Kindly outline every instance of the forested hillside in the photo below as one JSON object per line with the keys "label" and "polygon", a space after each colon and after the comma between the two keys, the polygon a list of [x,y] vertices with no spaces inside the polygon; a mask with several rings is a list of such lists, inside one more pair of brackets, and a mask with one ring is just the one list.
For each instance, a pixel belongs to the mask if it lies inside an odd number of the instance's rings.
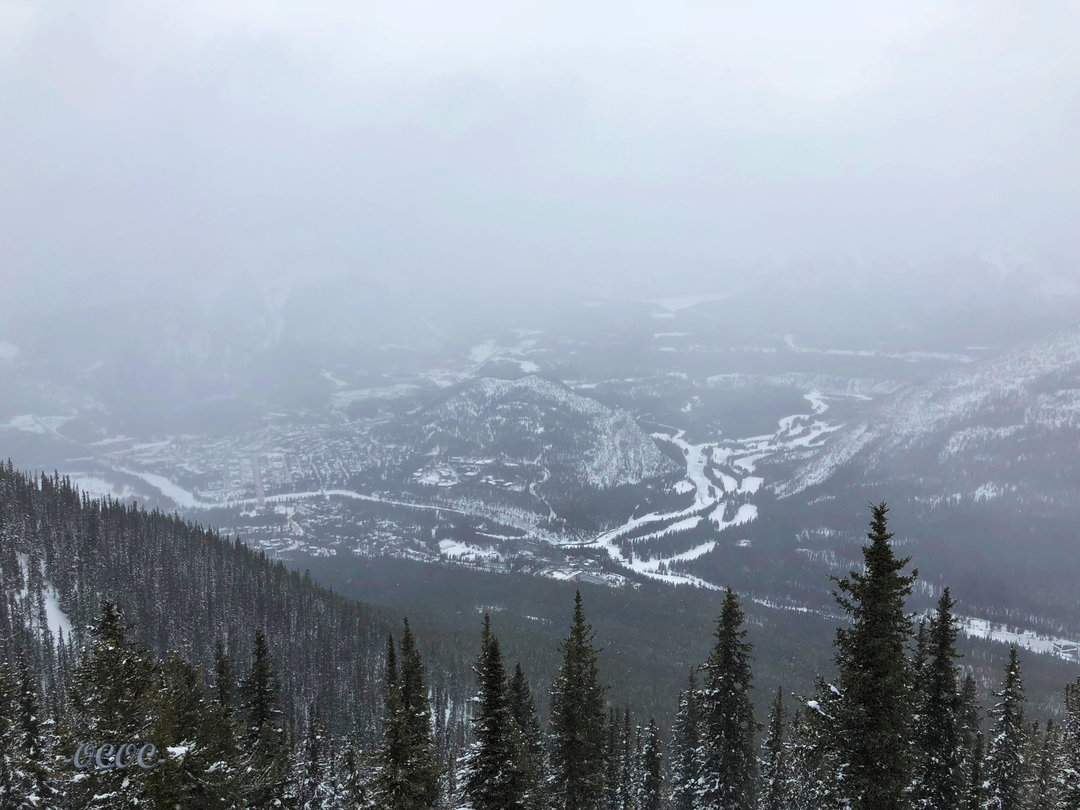
{"label": "forested hillside", "polygon": [[[917,577],[906,558],[895,557],[885,504],[874,507],[861,569],[833,582],[843,621],[834,642],[834,672],[806,696],[779,689],[766,720],[755,716],[754,631],[735,592],[726,591],[708,657],[689,672],[672,729],[617,704],[579,591],[550,692],[548,717],[539,716],[529,674],[505,659],[491,617],[478,618],[479,646],[445,649],[371,607],[347,600],[239,544],[158,512],[85,498],[59,477],[31,479],[8,466],[0,472],[0,635],[0,808],[301,808],[305,810],[771,810],[1068,810],[1080,806],[1080,679],[1065,688],[1064,710],[1055,722],[1026,714],[1022,665],[1013,647],[988,716],[979,705],[977,684],[957,652],[958,624],[947,589],[932,616],[916,622],[905,606]],[[160,759],[150,769],[132,765],[125,743],[153,744]],[[95,761],[78,760],[83,742],[98,747]],[[456,662],[473,659],[471,674]]]}

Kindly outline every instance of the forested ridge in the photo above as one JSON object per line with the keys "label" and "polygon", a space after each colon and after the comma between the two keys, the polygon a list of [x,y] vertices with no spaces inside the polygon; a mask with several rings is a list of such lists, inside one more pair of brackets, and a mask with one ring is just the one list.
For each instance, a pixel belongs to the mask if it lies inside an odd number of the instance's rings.
{"label": "forested ridge", "polygon": [[[538,716],[529,673],[502,655],[496,623],[486,615],[479,624],[478,648],[464,652],[417,641],[422,629],[393,621],[378,609],[346,599],[246,547],[169,515],[82,496],[63,478],[20,474],[7,464],[0,478],[0,808],[347,808],[351,810],[890,810],[1074,810],[1080,806],[1080,679],[1065,688],[1065,715],[1059,724],[1025,714],[1022,661],[1013,648],[989,715],[983,717],[973,680],[956,651],[958,629],[947,589],[930,617],[917,621],[904,607],[918,573],[894,553],[884,504],[873,507],[862,569],[833,582],[837,603],[847,618],[834,640],[835,671],[808,695],[777,692],[767,717],[754,717],[754,640],[736,593],[725,593],[708,659],[689,671],[672,729],[615,704],[580,592],[573,604],[545,719]],[[69,760],[81,743],[154,742],[165,761],[155,769],[75,768]],[[463,656],[474,660],[471,674],[458,664]]]}

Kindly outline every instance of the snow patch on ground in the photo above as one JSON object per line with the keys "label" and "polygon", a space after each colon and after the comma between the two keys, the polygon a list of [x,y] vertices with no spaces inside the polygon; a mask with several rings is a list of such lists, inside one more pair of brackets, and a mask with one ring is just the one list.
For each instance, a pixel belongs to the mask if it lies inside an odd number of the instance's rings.
{"label": "snow patch on ground", "polygon": [[94,497],[110,497],[125,500],[138,494],[128,485],[109,482],[102,478],[83,473],[72,473],[67,476],[73,485],[83,492]]}
{"label": "snow patch on ground", "polygon": [[482,548],[461,542],[447,539],[439,541],[439,552],[441,556],[461,561],[493,560],[501,558],[499,552],[490,547]]}
{"label": "snow patch on ground", "polygon": [[56,434],[58,429],[70,418],[61,416],[39,416],[24,414],[12,417],[8,422],[0,425],[0,429],[4,428],[38,434]]}
{"label": "snow patch on ground", "polygon": [[1017,646],[1035,653],[1051,655],[1071,662],[1080,663],[1080,643],[1073,640],[1042,635],[1031,631],[1018,630],[983,619],[963,616],[957,616],[958,627],[965,636],[1008,644]]}
{"label": "snow patch on ground", "polygon": [[[66,639],[71,637],[72,625],[69,618],[60,607],[57,590],[48,579],[44,579],[44,565],[42,561],[40,570],[43,578],[43,592],[46,622],[55,642],[58,638],[61,631]],[[20,553],[17,558],[23,574],[24,580],[28,578],[29,570],[29,559],[28,555]],[[27,600],[29,593],[28,587],[24,587],[19,595],[19,600]],[[28,613],[36,618],[37,613],[33,610]]]}
{"label": "snow patch on ground", "polygon": [[163,476],[157,474],[127,469],[121,469],[122,472],[135,476],[143,480],[180,508],[193,509],[206,505],[198,500],[194,494]]}
{"label": "snow patch on ground", "polygon": [[743,479],[739,487],[739,493],[756,494],[765,480],[761,477],[757,476],[748,476]]}

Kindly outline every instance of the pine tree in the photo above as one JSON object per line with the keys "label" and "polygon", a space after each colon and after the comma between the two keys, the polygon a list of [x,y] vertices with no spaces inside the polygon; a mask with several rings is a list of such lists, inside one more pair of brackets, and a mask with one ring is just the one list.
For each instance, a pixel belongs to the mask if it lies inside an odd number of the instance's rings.
{"label": "pine tree", "polygon": [[694,805],[698,783],[697,750],[699,743],[700,706],[697,685],[694,672],[690,672],[686,689],[681,696],[679,710],[674,723],[671,754],[672,761],[671,792],[673,810],[694,810]]}
{"label": "pine tree", "polygon": [[1065,716],[1062,731],[1061,754],[1062,802],[1067,807],[1080,807],[1080,677],[1077,680],[1066,685],[1064,694]]}
{"label": "pine tree", "polygon": [[981,726],[981,711],[979,705],[977,689],[974,677],[969,672],[965,677],[960,691],[958,715],[960,726],[961,747],[965,757],[965,774],[968,767],[975,741],[980,732]]}
{"label": "pine tree", "polygon": [[605,774],[602,806],[604,810],[621,810],[622,802],[620,792],[622,781],[622,765],[621,722],[613,706],[609,712],[607,723],[607,743],[605,753]]}
{"label": "pine tree", "polygon": [[278,686],[273,676],[269,650],[264,632],[260,629],[255,636],[252,668],[248,678],[244,681],[243,690],[247,715],[247,734],[249,738],[257,737],[262,727],[273,720],[274,708]]}
{"label": "pine tree", "polygon": [[636,810],[637,783],[635,735],[632,724],[629,705],[624,707],[622,727],[620,735],[618,804],[619,810]]}
{"label": "pine tree", "polygon": [[522,755],[523,778],[526,788],[524,800],[525,806],[530,810],[539,810],[544,797],[544,787],[546,780],[545,756],[543,735],[529,684],[520,665],[516,664],[509,686],[509,701],[511,713],[524,744]]}
{"label": "pine tree", "polygon": [[148,797],[156,806],[216,810],[232,807],[237,799],[238,764],[231,736],[223,737],[219,727],[221,707],[209,699],[206,693],[201,666],[195,666],[175,653],[170,653],[157,667],[154,680],[153,714],[154,718],[152,737],[160,750],[167,753],[166,761],[145,777]]}
{"label": "pine tree", "polygon": [[17,780],[15,761],[17,756],[16,741],[16,683],[7,661],[0,661],[0,807],[15,806],[17,791],[22,792]]}
{"label": "pine tree", "polygon": [[962,806],[964,810],[984,810],[986,806],[987,783],[985,777],[985,751],[984,736],[978,732],[973,746],[969,765],[965,795]]}
{"label": "pine tree", "polygon": [[427,810],[437,804],[440,784],[440,770],[435,752],[428,692],[424,682],[423,664],[410,626],[406,618],[400,644],[401,664],[399,671],[391,638],[388,644],[386,686],[386,717],[384,723],[384,736],[372,796],[380,810]]}
{"label": "pine tree", "polygon": [[987,807],[991,810],[1023,810],[1024,786],[1024,739],[1025,733],[1023,715],[1024,693],[1016,645],[1010,647],[1010,657],[1002,690],[994,695],[1001,699],[992,712],[995,719],[987,764],[989,791]]}
{"label": "pine tree", "polygon": [[552,688],[551,711],[552,738],[550,790],[555,810],[598,810],[602,801],[604,774],[604,688],[600,686],[598,678],[598,651],[593,645],[593,630],[585,621],[580,591],[575,596],[574,614],[570,634],[560,647],[563,661]]}
{"label": "pine tree", "polygon": [[840,744],[845,791],[853,810],[902,810],[910,805],[908,791],[911,782],[912,676],[905,650],[912,632],[910,619],[903,610],[917,572],[905,576],[900,573],[910,560],[896,558],[889,540],[894,536],[887,529],[887,507],[884,503],[873,506],[869,544],[863,547],[865,573],[852,571],[847,578],[837,579],[836,601],[852,620],[851,627],[837,629],[836,650],[840,696],[837,707],[837,739]]}
{"label": "pine tree", "polygon": [[475,741],[465,757],[460,781],[466,802],[463,806],[476,810],[524,810],[526,789],[523,762],[525,754],[525,741],[516,724],[511,710],[504,666],[498,639],[491,629],[489,616],[485,615],[481,639],[481,650],[476,667],[479,690],[476,700],[477,708],[472,721]]}
{"label": "pine tree", "polygon": [[922,669],[923,696],[920,702],[920,720],[917,726],[916,744],[917,748],[916,777],[914,793],[916,807],[930,809],[958,806],[964,785],[964,759],[960,695],[957,688],[956,643],[958,632],[952,610],[955,603],[946,587],[940,599],[925,642],[928,658]]}
{"label": "pine tree", "polygon": [[328,743],[326,729],[319,704],[313,702],[309,708],[307,727],[302,758],[296,779],[298,804],[301,810],[331,810],[339,805],[332,764],[333,749]]}
{"label": "pine tree", "polygon": [[701,810],[752,810],[755,804],[757,775],[754,742],[756,726],[749,694],[752,680],[750,664],[752,645],[746,641],[747,631],[743,628],[744,614],[733,591],[729,588],[726,593],[715,633],[716,643],[704,668],[704,681],[701,693],[701,740],[698,751],[699,784],[696,801]]}
{"label": "pine tree", "polygon": [[[1051,720],[1047,720],[1042,735],[1036,734],[1037,747],[1035,759],[1035,772],[1029,804],[1029,810],[1058,810],[1062,805],[1063,778],[1061,752],[1061,736],[1058,728]],[[1036,733],[1039,725],[1036,723]]]}
{"label": "pine tree", "polygon": [[789,798],[791,810],[847,810],[849,804],[844,795],[843,772],[841,760],[841,748],[837,739],[838,728],[837,709],[840,698],[836,688],[819,677],[815,698],[802,700],[803,705],[796,713],[791,724],[790,742],[788,748],[789,774]]}
{"label": "pine tree", "polygon": [[640,780],[636,804],[638,810],[661,810],[663,803],[663,780],[662,776],[663,754],[658,728],[654,718],[650,718],[643,740],[639,766]]}
{"label": "pine tree", "polygon": [[288,757],[289,747],[282,721],[281,713],[276,704],[279,687],[274,674],[268,645],[264,633],[260,630],[255,634],[252,668],[242,685],[245,712],[244,751],[247,761],[243,794],[249,806],[273,807],[285,800],[289,772]]}
{"label": "pine tree", "polygon": [[789,767],[785,725],[787,713],[783,703],[782,689],[778,689],[776,696],[771,705],[767,736],[763,744],[763,753],[760,764],[761,784],[759,791],[760,803],[760,810],[787,810],[790,802],[789,796],[790,784]]}
{"label": "pine tree", "polygon": [[19,687],[18,720],[21,754],[20,763],[26,795],[36,797],[36,802],[26,801],[26,806],[44,807],[50,804],[56,791],[51,782],[51,770],[47,763],[49,758],[43,736],[37,688],[25,659],[22,663]]}
{"label": "pine tree", "polygon": [[216,699],[219,705],[223,707],[228,714],[232,714],[232,681],[231,666],[223,644],[219,639],[216,643],[215,654],[215,683]]}
{"label": "pine tree", "polygon": [[[148,739],[152,728],[154,662],[144,650],[127,639],[127,627],[116,604],[110,601],[103,601],[99,618],[91,631],[92,642],[84,654],[69,691],[70,707],[64,730],[62,749],[73,752],[86,741],[136,741]],[[66,801],[71,808],[95,807],[104,810],[122,810],[139,806],[144,797],[145,780],[128,779],[125,770],[90,768],[82,771],[80,781],[71,781]]]}

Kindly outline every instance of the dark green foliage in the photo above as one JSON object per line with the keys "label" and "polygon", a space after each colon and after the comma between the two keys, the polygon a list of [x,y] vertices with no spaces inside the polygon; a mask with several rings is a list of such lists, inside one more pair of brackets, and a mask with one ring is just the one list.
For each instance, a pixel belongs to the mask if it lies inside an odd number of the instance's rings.
{"label": "dark green foliage", "polygon": [[555,810],[599,810],[603,792],[605,761],[604,689],[598,680],[598,651],[593,645],[593,631],[585,621],[580,591],[576,593],[573,619],[569,635],[560,648],[564,662],[552,687],[551,710],[551,724],[552,728],[550,790]]}
{"label": "dark green foliage", "polygon": [[605,773],[602,806],[604,810],[621,810],[621,803],[620,790],[622,779],[622,766],[621,723],[614,708],[610,708],[607,723],[607,742],[605,752]]}
{"label": "dark green foliage", "polygon": [[672,768],[671,766],[672,800],[673,810],[694,810],[698,779],[698,764],[697,751],[700,728],[700,699],[693,670],[690,672],[686,689],[682,694],[673,732],[671,751]]}
{"label": "dark green foliage", "polygon": [[752,645],[746,640],[747,632],[743,627],[744,615],[734,591],[727,589],[715,633],[716,643],[703,669],[703,683],[700,696],[701,728],[698,750],[698,776],[697,805],[704,810],[751,810],[755,803],[757,777],[754,738],[756,727],[750,695],[752,676],[750,664]]}
{"label": "dark green foliage", "polygon": [[956,643],[958,632],[952,610],[955,603],[946,587],[939,601],[937,611],[931,622],[925,642],[928,659],[923,665],[920,680],[922,693],[918,701],[919,711],[915,740],[917,750],[914,806],[921,808],[956,807],[960,800],[964,785],[963,721],[960,715],[961,699],[957,684]]}
{"label": "dark green foliage", "polygon": [[1025,698],[1016,647],[1011,647],[1002,690],[994,695],[1000,699],[991,714],[995,718],[987,762],[987,774],[989,786],[988,809],[993,810],[1024,810],[1025,784],[1024,750],[1025,734],[1023,708]]}
{"label": "dark green foliage", "polygon": [[223,708],[207,696],[200,666],[194,666],[174,653],[158,664],[153,701],[155,718],[151,736],[168,760],[145,777],[148,798],[159,807],[202,808],[231,808],[237,799],[238,755],[231,723]]}
{"label": "dark green foliage", "polygon": [[526,752],[525,740],[512,712],[502,655],[497,638],[491,629],[489,616],[485,615],[481,639],[481,650],[476,667],[479,689],[473,723],[474,742],[464,759],[460,782],[467,806],[473,810],[524,810],[527,789],[525,764]]}
{"label": "dark green foliage", "polygon": [[840,696],[836,710],[845,792],[854,810],[902,810],[910,805],[908,792],[911,782],[912,685],[913,678],[906,651],[912,628],[904,607],[917,572],[906,576],[901,573],[910,560],[894,556],[887,524],[887,505],[873,505],[869,543],[863,547],[865,573],[852,571],[847,578],[837,579],[836,601],[851,619],[851,626],[837,629],[836,658]]}
{"label": "dark green foliage", "polygon": [[216,644],[214,665],[216,701],[230,716],[233,710],[232,697],[232,690],[233,686],[231,668],[223,643],[219,640]]}
{"label": "dark green foliage", "polygon": [[1034,724],[1035,730],[1034,740],[1036,744],[1035,756],[1033,761],[1034,771],[1029,806],[1031,810],[1054,810],[1062,806],[1063,781],[1062,764],[1063,742],[1059,727],[1054,724],[1052,720],[1047,720],[1043,734],[1038,734],[1038,723]]}
{"label": "dark green foliage", "polygon": [[424,679],[424,667],[410,626],[406,618],[400,645],[400,668],[391,639],[387,651],[383,740],[378,759],[377,771],[370,792],[375,805],[386,810],[425,810],[435,806],[438,799],[441,774],[434,747],[429,699]]}
{"label": "dark green foliage", "polygon": [[662,776],[663,760],[663,752],[658,728],[654,718],[651,718],[645,731],[641,749],[639,770],[640,780],[636,802],[636,810],[661,810],[663,802],[663,780]]}
{"label": "dark green foliage", "polygon": [[15,682],[7,662],[0,661],[0,807],[7,806],[13,803],[16,790],[20,789],[16,777],[16,760],[18,753],[15,743],[15,701],[16,689]]}
{"label": "dark green foliage", "polygon": [[619,810],[635,810],[637,774],[636,739],[631,721],[630,707],[625,705],[619,743],[619,780],[617,793]]}
{"label": "dark green foliage", "polygon": [[509,701],[511,713],[524,745],[521,755],[521,764],[524,774],[524,782],[526,786],[525,805],[530,810],[539,810],[543,802],[546,779],[546,768],[544,742],[544,737],[534,703],[530,686],[520,665],[516,664],[509,686]]}
{"label": "dark green foliage", "polygon": [[816,696],[812,699],[806,699],[792,720],[789,747],[789,799],[792,810],[839,810],[847,805],[842,777],[841,747],[837,738],[838,728],[836,716],[839,697],[833,686],[819,678]]}
{"label": "dark green foliage", "polygon": [[760,810],[786,810],[789,804],[790,780],[786,727],[787,713],[783,703],[782,690],[778,690],[770,709],[770,716],[760,764],[761,785],[759,790]]}
{"label": "dark green foliage", "polygon": [[985,747],[983,734],[979,733],[976,737],[972,750],[966,785],[966,794],[963,801],[963,810],[983,810],[985,806],[986,791],[985,772]]}
{"label": "dark green foliage", "polygon": [[[381,641],[393,623],[381,610],[341,597],[237,541],[157,511],[147,511],[120,501],[86,499],[63,477],[27,477],[6,464],[0,466],[0,580],[5,596],[0,607],[0,660],[16,661],[25,650],[39,685],[44,716],[51,716],[68,702],[64,691],[92,638],[87,629],[97,622],[103,596],[121,608],[136,644],[160,658],[172,651],[214,672],[217,639],[226,639],[234,679],[253,654],[253,628],[262,628],[272,642],[273,669],[288,674],[277,699],[288,723],[302,727],[309,703],[321,699],[331,734],[356,734],[368,748],[377,741],[381,700],[376,688],[382,669]],[[64,633],[64,647],[40,624],[42,580],[54,585],[60,607],[72,623],[72,634]],[[30,584],[30,596],[13,615],[7,598]],[[11,624],[34,626],[34,640],[9,631]],[[456,655],[443,658],[448,669],[457,670]]]}
{"label": "dark green foliage", "polygon": [[[150,739],[153,728],[155,704],[154,680],[157,674],[155,663],[148,653],[127,638],[127,627],[115,603],[107,601],[102,603],[100,618],[91,631],[92,641],[75,673],[69,692],[70,706],[62,739],[62,750],[73,752],[82,742],[141,741]],[[109,797],[92,803],[94,807],[117,809],[136,806],[143,796],[145,781],[128,779],[124,771],[91,768],[85,771],[86,777],[70,785],[67,801],[71,808],[89,807],[95,795]]]}
{"label": "dark green foliage", "polygon": [[1060,760],[1062,775],[1062,801],[1066,807],[1080,807],[1080,677],[1074,682],[1066,685],[1064,694],[1065,716],[1062,732],[1062,748]]}
{"label": "dark green foliage", "polygon": [[278,686],[273,676],[269,650],[264,633],[260,630],[255,633],[254,656],[251,671],[242,686],[244,701],[243,708],[246,714],[246,734],[250,737],[257,737],[265,724],[274,722],[275,704]]}

